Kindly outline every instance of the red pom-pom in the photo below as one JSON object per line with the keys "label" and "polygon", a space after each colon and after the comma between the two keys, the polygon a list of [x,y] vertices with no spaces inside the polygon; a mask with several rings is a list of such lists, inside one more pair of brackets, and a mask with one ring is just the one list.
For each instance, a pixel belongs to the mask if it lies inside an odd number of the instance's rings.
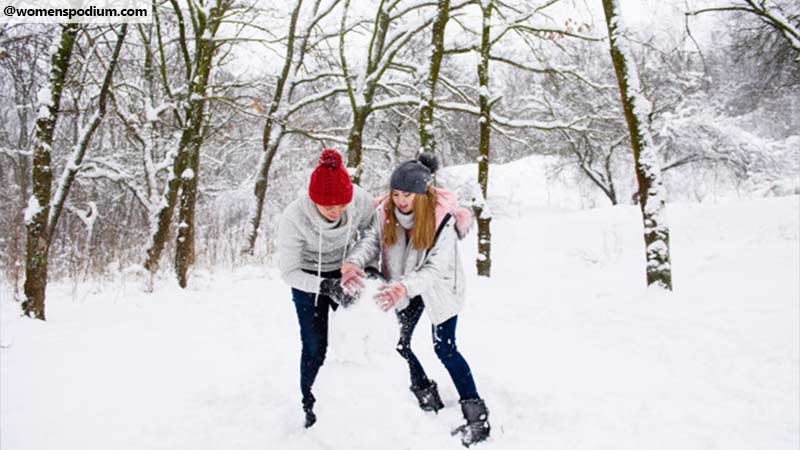
{"label": "red pom-pom", "polygon": [[325,149],[321,154],[319,160],[319,166],[326,167],[332,169],[336,169],[342,165],[342,158],[340,154],[336,150],[330,149]]}

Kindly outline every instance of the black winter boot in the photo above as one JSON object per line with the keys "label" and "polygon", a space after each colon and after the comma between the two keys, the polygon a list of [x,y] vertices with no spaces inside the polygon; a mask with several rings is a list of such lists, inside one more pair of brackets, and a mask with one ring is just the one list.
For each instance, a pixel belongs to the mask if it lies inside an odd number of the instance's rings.
{"label": "black winter boot", "polygon": [[420,408],[424,411],[432,411],[437,412],[444,407],[438,392],[437,384],[431,379],[429,385],[424,387],[419,387],[411,386],[411,390],[419,401]]}
{"label": "black winter boot", "polygon": [[312,406],[308,406],[303,408],[305,415],[305,421],[304,426],[305,428],[309,428],[313,426],[316,422],[316,416],[313,411],[313,407]]}
{"label": "black winter boot", "polygon": [[466,447],[484,440],[489,437],[491,428],[488,419],[488,409],[482,399],[470,399],[460,401],[462,412],[467,423],[456,429],[456,432],[461,432],[461,438],[462,444]]}
{"label": "black winter boot", "polygon": [[305,416],[304,428],[309,428],[315,424],[317,419],[313,411],[314,403],[315,405],[316,400],[313,394],[309,392],[303,395],[302,403]]}

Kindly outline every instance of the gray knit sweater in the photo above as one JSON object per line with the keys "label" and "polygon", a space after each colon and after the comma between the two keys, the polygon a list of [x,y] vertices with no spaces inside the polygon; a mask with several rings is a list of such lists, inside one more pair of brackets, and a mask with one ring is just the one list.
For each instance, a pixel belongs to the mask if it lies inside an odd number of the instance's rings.
{"label": "gray knit sweater", "polygon": [[[353,198],[349,206],[338,222],[334,223],[327,222],[318,212],[315,205],[307,195],[302,195],[287,207],[280,218],[277,241],[279,256],[279,266],[283,280],[293,288],[310,293],[317,293],[321,279],[316,273],[336,270],[340,269],[348,250],[355,242],[362,231],[372,226],[375,219],[375,212],[369,194],[358,186],[353,186]],[[314,271],[315,275],[307,273],[302,270]]]}

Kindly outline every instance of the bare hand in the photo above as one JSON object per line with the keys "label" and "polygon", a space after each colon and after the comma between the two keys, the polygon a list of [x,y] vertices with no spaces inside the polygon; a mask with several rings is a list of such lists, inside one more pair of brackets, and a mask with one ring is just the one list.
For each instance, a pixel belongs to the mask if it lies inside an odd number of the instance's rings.
{"label": "bare hand", "polygon": [[407,293],[405,286],[401,283],[383,284],[379,289],[379,291],[374,298],[379,307],[384,311],[387,311],[396,305],[399,301],[401,299],[405,297]]}
{"label": "bare hand", "polygon": [[363,278],[365,277],[365,273],[357,266],[351,263],[344,263],[341,268],[342,278],[341,284],[346,293],[353,294],[359,292],[364,288]]}

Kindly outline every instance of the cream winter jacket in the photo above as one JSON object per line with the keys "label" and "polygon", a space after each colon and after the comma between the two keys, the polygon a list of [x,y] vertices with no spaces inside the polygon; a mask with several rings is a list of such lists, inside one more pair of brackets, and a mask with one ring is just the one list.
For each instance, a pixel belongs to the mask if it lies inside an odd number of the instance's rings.
{"label": "cream winter jacket", "polygon": [[431,322],[435,325],[441,324],[459,313],[464,304],[466,283],[457,241],[467,232],[471,218],[469,211],[458,207],[456,196],[452,192],[437,188],[436,224],[437,230],[448,213],[451,215],[430,251],[414,249],[401,226],[397,225],[397,243],[387,248],[382,245],[382,226],[385,221],[383,204],[377,209],[378,219],[351,251],[345,260],[362,268],[377,258],[382,274],[387,280],[401,282],[407,290],[407,297],[398,302],[394,309],[401,311],[407,307],[411,298],[419,295],[422,299]]}

